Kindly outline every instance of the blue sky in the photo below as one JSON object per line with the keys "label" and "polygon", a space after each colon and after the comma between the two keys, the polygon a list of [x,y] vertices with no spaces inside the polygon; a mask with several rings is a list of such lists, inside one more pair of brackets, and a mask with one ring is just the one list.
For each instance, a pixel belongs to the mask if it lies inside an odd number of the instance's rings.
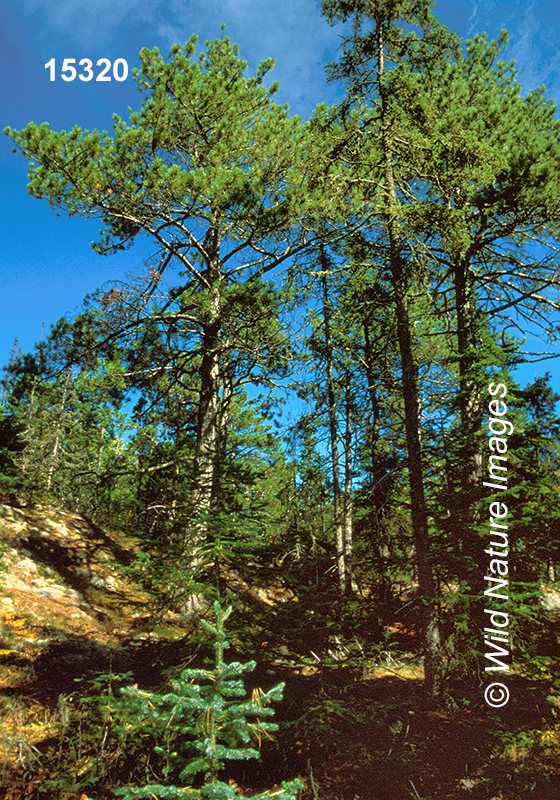
{"label": "blue sky", "polygon": [[[141,98],[131,77],[124,82],[65,82],[59,78],[63,58],[110,59],[125,58],[132,70],[141,47],[157,45],[164,54],[175,41],[182,44],[196,31],[201,42],[221,35],[220,24],[225,21],[229,35],[254,71],[261,59],[271,56],[277,60],[273,75],[282,85],[277,100],[290,103],[291,111],[307,118],[318,101],[334,101],[336,89],[326,83],[323,65],[336,56],[340,30],[329,26],[320,14],[320,0],[105,0],[4,0],[0,25],[0,131],[7,125],[20,129],[30,122],[48,121],[54,129],[67,129],[77,124],[84,128],[110,129],[113,111],[126,118],[128,106],[139,107]],[[86,295],[110,280],[139,272],[150,249],[141,239],[134,248],[119,256],[100,257],[89,246],[97,236],[99,221],[59,217],[45,202],[33,199],[26,193],[26,163],[22,156],[11,154],[11,141],[0,135],[0,366],[6,364],[15,337],[24,351],[30,350],[45,325],[45,333],[60,316],[73,314]],[[495,0],[439,0],[435,13],[452,29],[467,37],[485,30],[494,38],[504,26],[511,34],[508,57],[516,60],[519,78],[525,90],[546,83],[548,95],[560,103],[560,4],[557,0],[526,2]],[[58,71],[53,83],[44,65],[54,56]],[[526,378],[545,370],[545,366],[525,368]],[[546,368],[555,372],[556,361],[547,363]],[[560,378],[553,383],[560,392]]]}

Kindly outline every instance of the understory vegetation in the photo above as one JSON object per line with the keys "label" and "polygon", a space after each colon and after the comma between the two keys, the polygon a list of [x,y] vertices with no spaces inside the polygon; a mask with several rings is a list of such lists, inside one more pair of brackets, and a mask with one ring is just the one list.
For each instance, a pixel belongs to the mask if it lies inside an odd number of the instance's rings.
{"label": "understory vegetation", "polygon": [[[330,800],[557,799],[560,786],[559,676],[560,425],[549,371],[522,386],[515,368],[555,357],[559,327],[560,121],[543,88],[521,91],[513,63],[506,61],[507,33],[494,43],[481,34],[465,43],[439,23],[426,0],[322,0],[328,23],[348,22],[339,59],[326,67],[342,96],[334,108],[321,103],[306,122],[275,102],[270,58],[247,78],[247,65],[225,35],[200,50],[195,36],[167,54],[143,48],[135,78],[145,99],[128,121],[114,116],[112,131],[55,131],[45,122],[6,132],[29,163],[29,193],[72,216],[97,217],[103,225],[95,250],[108,256],[147,236],[154,252],[136,275],[92,292],[75,318],[62,318],[30,354],[15,346],[5,373],[0,414],[0,503],[25,517],[26,532],[0,539],[7,575],[23,551],[32,582],[17,591],[63,597],[90,620],[83,636],[68,629],[74,617],[45,619],[16,605],[16,583],[3,590],[3,770],[8,800],[27,798],[264,798]],[[66,541],[42,532],[36,515],[78,514]],[[507,662],[489,672],[488,646],[499,652],[506,633],[488,627],[490,603],[507,623]],[[507,684],[510,702],[494,709],[483,700],[486,687],[494,678]],[[143,637],[135,651],[127,637],[136,625]],[[491,536],[502,529],[500,551]]]}

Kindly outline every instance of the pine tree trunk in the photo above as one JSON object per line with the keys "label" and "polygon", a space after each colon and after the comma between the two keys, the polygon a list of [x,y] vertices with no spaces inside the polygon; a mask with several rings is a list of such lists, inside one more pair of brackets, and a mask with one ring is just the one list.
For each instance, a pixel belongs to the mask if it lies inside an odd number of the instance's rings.
{"label": "pine tree trunk", "polygon": [[347,590],[347,575],[345,555],[345,540],[344,523],[342,513],[342,493],[340,483],[340,478],[338,450],[338,428],[336,414],[336,399],[334,381],[332,343],[330,331],[330,320],[328,304],[328,285],[325,270],[324,255],[321,251],[322,268],[323,310],[325,349],[327,366],[327,393],[333,487],[333,496],[335,531],[339,585],[341,594],[345,594]]}
{"label": "pine tree trunk", "polygon": [[387,210],[386,221],[389,243],[391,281],[396,311],[397,333],[400,355],[404,406],[413,535],[420,599],[423,604],[424,666],[426,690],[431,698],[437,698],[441,690],[441,656],[438,611],[435,601],[435,587],[430,559],[428,519],[424,488],[424,473],[421,444],[421,430],[419,373],[408,307],[407,284],[397,212],[399,206],[393,164],[393,151],[389,100],[384,71],[384,19],[377,17],[378,72],[379,92],[381,100],[381,130]]}
{"label": "pine tree trunk", "polygon": [[484,613],[484,571],[479,566],[485,563],[484,542],[479,537],[470,535],[474,525],[480,520],[480,507],[479,500],[482,470],[482,457],[477,444],[476,435],[482,428],[482,405],[479,382],[475,373],[476,363],[476,302],[473,277],[469,267],[468,254],[462,253],[456,257],[454,271],[455,302],[457,322],[457,338],[459,373],[459,405],[461,446],[459,455],[461,460],[457,474],[460,484],[461,499],[457,509],[453,511],[458,529],[454,537],[459,541],[461,550],[458,565],[458,574],[468,587],[471,594],[475,596],[473,618],[481,630],[485,627]]}
{"label": "pine tree trunk", "polygon": [[358,587],[352,568],[353,554],[353,485],[352,478],[353,462],[352,439],[352,416],[353,408],[350,384],[350,371],[347,365],[345,378],[346,382],[345,391],[345,474],[344,497],[344,556],[347,579],[346,584],[348,590],[348,579],[352,590],[357,593]]}
{"label": "pine tree trunk", "polygon": [[195,464],[194,507],[195,515],[204,529],[207,523],[204,518],[210,512],[217,451],[218,433],[219,379],[219,363],[217,349],[219,324],[212,324],[206,328],[203,338],[203,353],[200,373],[201,383],[198,416]]}
{"label": "pine tree trunk", "polygon": [[389,537],[387,533],[384,514],[385,498],[385,493],[381,486],[382,480],[386,475],[379,463],[378,452],[378,447],[380,436],[380,408],[377,391],[377,382],[375,378],[373,366],[375,362],[372,346],[370,330],[368,322],[365,318],[363,322],[364,342],[364,358],[371,412],[371,423],[370,446],[372,498],[373,509],[372,518],[373,526],[377,536],[376,543],[379,560],[379,581],[378,600],[385,603],[392,595],[392,577],[387,563],[390,556],[389,543]]}
{"label": "pine tree trunk", "polygon": [[[210,296],[207,317],[203,324],[202,355],[200,370],[200,389],[198,409],[197,432],[194,466],[194,483],[192,495],[192,515],[193,521],[186,532],[183,548],[183,557],[191,575],[195,576],[204,561],[203,550],[208,538],[213,497],[215,492],[216,469],[219,429],[218,419],[220,382],[220,344],[221,322],[220,313],[221,301],[219,288],[216,282]],[[201,606],[201,597],[190,596],[182,612],[188,617]]]}
{"label": "pine tree trunk", "polygon": [[59,415],[56,424],[55,440],[51,459],[51,463],[48,469],[47,480],[47,489],[50,491],[53,475],[55,470],[62,429],[62,419],[65,411],[67,392],[71,374],[70,369],[67,369]]}
{"label": "pine tree trunk", "polygon": [[227,365],[222,365],[221,372],[221,380],[222,390],[219,405],[218,431],[217,435],[216,454],[211,502],[211,506],[214,512],[219,513],[223,511],[222,485],[224,473],[225,461],[227,453],[228,430],[230,415],[230,405],[233,398],[233,386],[231,378],[228,372]]}

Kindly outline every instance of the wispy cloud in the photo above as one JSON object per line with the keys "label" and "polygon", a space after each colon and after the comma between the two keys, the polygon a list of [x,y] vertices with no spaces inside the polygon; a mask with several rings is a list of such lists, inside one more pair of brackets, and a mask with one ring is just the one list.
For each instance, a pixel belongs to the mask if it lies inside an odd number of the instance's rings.
{"label": "wispy cloud", "polygon": [[330,27],[320,13],[320,0],[182,0],[161,0],[150,3],[144,0],[59,0],[21,0],[27,13],[41,16],[48,30],[64,37],[65,41],[81,46],[100,47],[129,37],[133,30],[136,36],[144,34],[147,46],[157,43],[164,52],[175,42],[184,43],[194,31],[199,34],[201,42],[221,36],[220,24],[226,22],[228,36],[239,45],[241,54],[253,71],[263,58],[273,56],[276,60],[274,75],[289,92],[283,91],[280,100],[289,103],[299,113],[307,113],[316,103],[333,95],[334,89],[326,89],[324,64],[336,55],[340,31]]}
{"label": "wispy cloud", "polygon": [[179,0],[174,0],[168,7],[172,11],[173,27],[166,22],[158,27],[158,32],[170,44],[174,41],[184,41],[197,28],[205,38],[214,38],[220,35],[220,23],[226,22],[226,33],[239,45],[242,57],[249,61],[252,70],[262,59],[272,56],[276,61],[274,76],[284,88],[289,86],[289,96],[281,97],[297,109],[313,106],[325,97],[325,63],[334,57],[339,43],[339,31],[332,29],[320,14],[320,3],[297,0],[286,0],[280,3],[275,0],[197,0],[187,5]]}
{"label": "wispy cloud", "polygon": [[[504,27],[510,34],[508,48],[505,55],[505,59],[515,61],[518,79],[526,92],[544,83],[547,87],[547,94],[558,102],[560,98],[560,90],[558,86],[560,73],[560,49],[558,45],[558,9],[555,2],[549,3],[513,3],[509,0],[469,0],[472,8],[469,20],[468,37],[486,31],[490,38],[496,38]],[[556,17],[552,25],[551,15]]]}
{"label": "wispy cloud", "polygon": [[544,84],[547,88],[547,95],[554,98],[558,102],[560,98],[558,83],[558,77],[560,73],[560,50],[558,46],[557,31],[550,26],[545,19],[536,17],[534,3],[525,9],[508,52],[509,57],[515,61],[518,69],[518,77],[525,92]]}
{"label": "wispy cloud", "polygon": [[502,29],[510,30],[510,26],[515,24],[516,17],[518,13],[517,8],[510,0],[470,0],[470,4],[472,8],[469,18],[469,26],[467,32],[467,38],[471,38],[476,34],[486,32],[490,38],[496,38]]}
{"label": "wispy cloud", "polygon": [[22,0],[22,4],[26,12],[39,14],[43,16],[47,29],[58,34],[65,34],[68,40],[80,45],[101,45],[110,42],[124,24],[135,24],[157,19],[157,2],[153,6],[142,0],[90,0],[86,2],[79,0],[58,0],[54,3],[50,0]]}

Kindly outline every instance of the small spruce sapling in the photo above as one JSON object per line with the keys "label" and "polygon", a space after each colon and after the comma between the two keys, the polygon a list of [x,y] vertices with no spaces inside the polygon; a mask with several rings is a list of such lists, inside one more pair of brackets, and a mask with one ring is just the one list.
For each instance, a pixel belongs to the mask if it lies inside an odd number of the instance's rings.
{"label": "small spruce sapling", "polygon": [[[145,797],[162,799],[246,800],[233,787],[217,778],[226,760],[258,758],[262,739],[278,728],[277,724],[261,720],[273,715],[275,711],[267,706],[271,701],[281,701],[284,684],[280,683],[266,693],[259,689],[253,691],[252,697],[248,700],[241,676],[255,669],[255,662],[225,664],[222,653],[229,647],[223,628],[233,609],[222,610],[217,601],[214,605],[216,624],[200,619],[202,626],[214,636],[215,664],[213,669],[185,669],[179,678],[170,682],[172,688],[162,695],[129,687],[122,690],[134,707],[141,725],[154,725],[161,733],[162,744],[154,749],[164,760],[164,774],[169,781],[166,785],[149,785],[137,788],[127,787],[115,791],[126,800]],[[253,796],[252,800],[269,800],[273,793],[276,800],[295,800],[298,790],[304,786],[297,780],[289,783],[284,782],[281,789]],[[200,789],[193,788],[192,781],[202,772],[205,783]],[[170,785],[177,778],[180,785]]]}

